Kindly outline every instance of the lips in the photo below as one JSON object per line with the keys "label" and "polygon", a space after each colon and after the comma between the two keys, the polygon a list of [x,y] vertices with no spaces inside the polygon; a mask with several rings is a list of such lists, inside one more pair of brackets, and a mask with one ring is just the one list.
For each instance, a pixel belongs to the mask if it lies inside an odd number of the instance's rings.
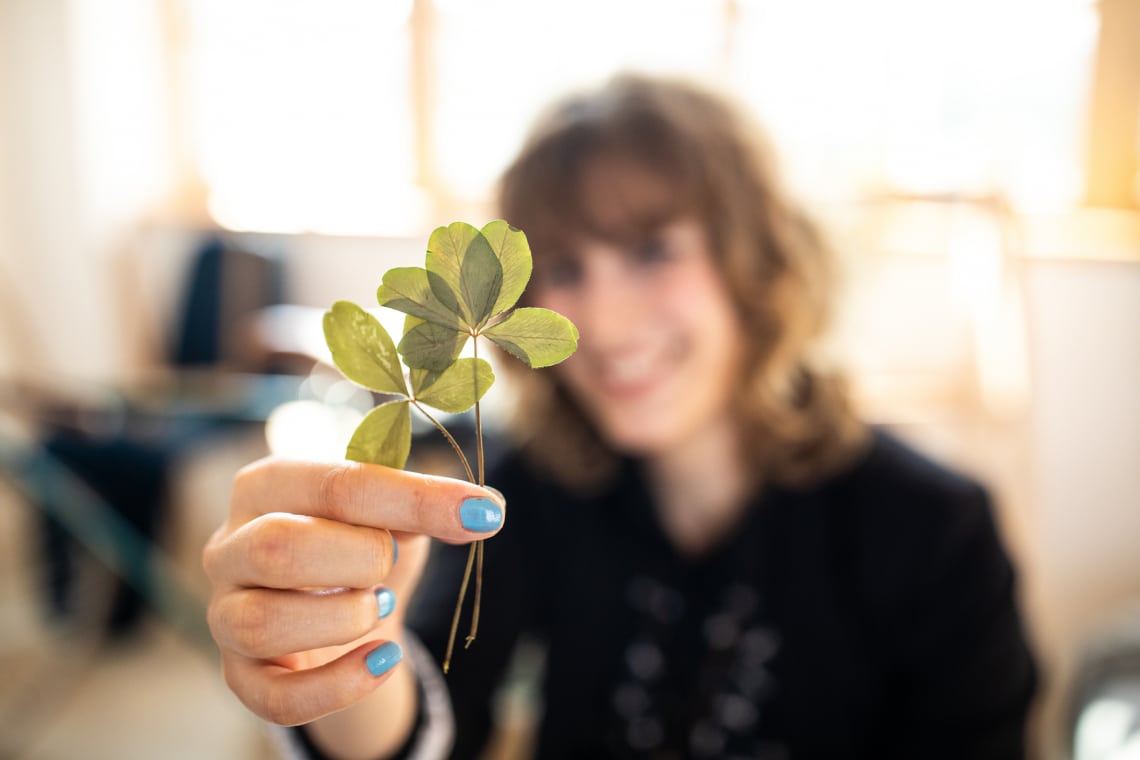
{"label": "lips", "polygon": [[663,384],[673,365],[673,352],[662,347],[661,349],[641,349],[634,352],[624,352],[589,363],[589,370],[594,373],[594,383],[602,396],[629,402],[640,396],[647,395]]}

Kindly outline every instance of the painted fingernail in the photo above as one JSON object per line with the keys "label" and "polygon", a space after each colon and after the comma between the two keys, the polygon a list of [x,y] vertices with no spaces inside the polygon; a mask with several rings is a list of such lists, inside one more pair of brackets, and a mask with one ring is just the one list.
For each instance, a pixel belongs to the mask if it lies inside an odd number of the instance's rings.
{"label": "painted fingernail", "polygon": [[398,562],[398,556],[399,552],[398,547],[398,543],[393,536],[392,542],[393,540],[393,566]]}
{"label": "painted fingernail", "polygon": [[503,510],[494,500],[484,497],[472,497],[463,501],[460,508],[460,516],[462,525],[468,530],[476,532],[490,532],[499,528],[503,520]]}
{"label": "painted fingernail", "polygon": [[396,601],[394,593],[385,587],[376,591],[376,596],[378,607],[378,618],[386,618],[394,609]]}
{"label": "painted fingernail", "polygon": [[366,665],[371,674],[378,677],[386,673],[402,659],[402,649],[394,642],[387,642],[366,655]]}

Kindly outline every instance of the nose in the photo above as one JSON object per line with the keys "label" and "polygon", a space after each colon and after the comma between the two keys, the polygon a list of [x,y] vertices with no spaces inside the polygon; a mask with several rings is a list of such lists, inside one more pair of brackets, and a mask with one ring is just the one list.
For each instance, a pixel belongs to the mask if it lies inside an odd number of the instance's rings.
{"label": "nose", "polygon": [[596,256],[588,260],[578,292],[575,307],[577,318],[571,317],[580,330],[582,347],[592,350],[622,350],[634,341],[644,322],[650,316],[642,294],[623,267],[618,257]]}

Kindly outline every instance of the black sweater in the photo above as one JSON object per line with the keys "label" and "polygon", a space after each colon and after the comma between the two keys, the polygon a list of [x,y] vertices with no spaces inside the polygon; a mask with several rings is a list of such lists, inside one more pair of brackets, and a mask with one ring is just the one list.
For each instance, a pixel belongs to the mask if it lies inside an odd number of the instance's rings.
{"label": "black sweater", "polygon": [[[547,649],[538,758],[679,757],[824,758],[1021,758],[1025,716],[1035,688],[1035,670],[1016,607],[1013,570],[1000,542],[987,496],[980,486],[931,462],[881,432],[850,471],[809,489],[767,488],[727,541],[701,559],[689,559],[674,550],[660,526],[638,465],[626,462],[613,486],[600,496],[581,498],[538,477],[516,456],[508,456],[487,480],[506,495],[510,511],[504,532],[487,543],[480,631],[470,650],[457,649],[447,681],[456,715],[456,757],[476,757],[491,728],[492,698],[522,634],[540,640]],[[411,625],[441,658],[467,549],[447,546],[438,551],[411,614]]]}

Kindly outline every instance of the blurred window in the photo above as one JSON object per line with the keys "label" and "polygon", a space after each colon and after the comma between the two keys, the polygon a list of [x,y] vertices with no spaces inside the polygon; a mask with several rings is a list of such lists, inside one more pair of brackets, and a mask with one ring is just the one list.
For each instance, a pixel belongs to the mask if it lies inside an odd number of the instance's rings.
{"label": "blurred window", "polygon": [[537,110],[555,95],[623,69],[686,73],[728,85],[753,106],[771,132],[796,192],[814,201],[847,200],[869,191],[929,193],[1002,193],[1020,211],[1064,211],[1083,196],[1086,116],[1097,36],[1097,10],[1092,0],[964,0],[948,3],[751,0],[483,0],[336,0],[183,0],[187,13],[186,50],[196,163],[209,191],[211,215],[226,226],[244,229],[416,235],[446,215],[484,206],[497,174],[510,158]]}
{"label": "blurred window", "polygon": [[410,0],[338,0],[329,3],[312,0],[187,0],[187,57],[191,130],[197,168],[208,189],[210,214],[226,227],[280,232],[399,233],[408,220],[423,214],[416,185],[410,96],[409,33]]}

